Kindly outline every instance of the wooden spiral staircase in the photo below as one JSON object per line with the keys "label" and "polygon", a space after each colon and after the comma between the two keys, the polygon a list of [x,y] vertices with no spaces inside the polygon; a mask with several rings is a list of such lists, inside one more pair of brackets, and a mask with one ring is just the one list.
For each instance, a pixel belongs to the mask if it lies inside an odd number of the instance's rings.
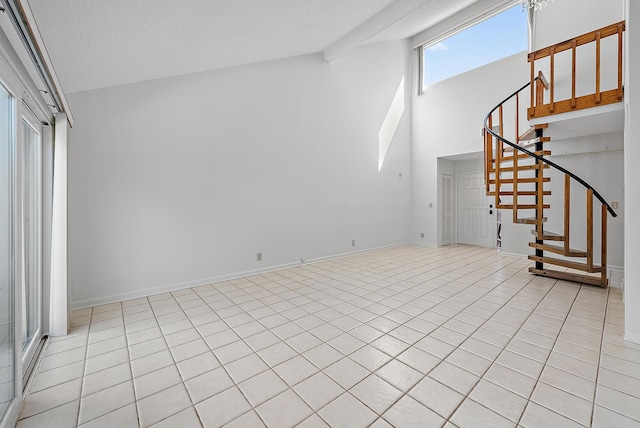
{"label": "wooden spiral staircase", "polygon": [[[608,214],[616,218],[616,213],[601,195],[588,183],[563,167],[548,159],[551,154],[549,137],[543,135],[549,123],[538,123],[520,134],[520,99],[527,88],[530,96],[530,104],[525,117],[530,120],[620,102],[623,96],[622,71],[622,35],[625,28],[623,21],[547,48],[529,54],[528,59],[531,65],[531,80],[498,105],[487,115],[484,125],[485,181],[487,194],[495,198],[495,208],[505,210],[512,210],[512,222],[532,225],[532,241],[528,244],[535,252],[528,257],[536,264],[528,270],[534,274],[604,287],[608,287],[607,268],[607,222]],[[595,42],[595,92],[588,95],[576,96],[577,47]],[[617,87],[601,91],[601,39],[617,35],[618,41],[618,78]],[[571,229],[572,211],[579,211],[572,207],[571,191],[586,191],[586,249],[572,249]],[[555,58],[557,53],[571,50],[571,98],[555,101]],[[552,192],[550,188],[551,170],[555,170],[564,176],[563,210],[552,210],[549,202]],[[600,203],[600,216],[599,257],[595,250],[598,237],[594,236],[594,203]],[[554,232],[546,230],[544,226],[551,215],[562,216],[562,230]],[[549,82],[540,70],[536,76],[536,61],[544,59],[549,66]],[[511,131],[514,137],[510,140],[506,138],[507,123],[504,119],[508,109],[514,119]]]}

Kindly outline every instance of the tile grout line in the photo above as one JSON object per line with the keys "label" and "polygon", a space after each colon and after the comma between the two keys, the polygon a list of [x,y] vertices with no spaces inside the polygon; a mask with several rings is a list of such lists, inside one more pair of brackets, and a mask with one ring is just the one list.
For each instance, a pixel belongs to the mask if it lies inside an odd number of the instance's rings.
{"label": "tile grout line", "polygon": [[[507,304],[517,297],[519,293],[526,289],[529,284],[535,279],[533,278],[522,286],[518,292],[505,302],[498,308],[494,312],[492,316],[488,318],[473,331],[473,333],[469,334],[465,340],[458,345],[452,350],[435,366],[425,375],[414,386],[421,382],[428,377],[430,373],[434,370],[452,354],[457,350],[461,348],[459,347],[470,338],[472,334],[476,332],[494,316],[501,309],[507,306]],[[450,422],[451,417],[455,414],[457,410],[468,397],[475,387],[483,378],[483,376],[478,376],[473,373],[469,372],[471,374],[479,378],[477,382],[475,382],[473,386],[467,394],[462,396],[465,398],[453,409],[451,413],[448,417],[444,417],[445,422]],[[484,373],[486,373],[489,369],[496,361],[497,359],[506,348],[506,347],[515,336],[516,332],[503,348],[503,350],[496,356]],[[523,268],[507,279],[506,278],[504,282],[521,272],[525,268]],[[485,295],[489,293],[502,284],[501,282],[485,294]],[[521,331],[520,330],[526,321],[526,318],[521,324],[517,331]],[[487,342],[481,339],[476,339],[493,346],[497,346]],[[467,351],[481,358],[485,358],[470,351]],[[454,364],[453,365],[463,370],[468,372],[469,371]],[[545,297],[548,294],[553,287],[552,287],[545,293]],[[442,384],[439,380],[431,378],[431,379]],[[487,407],[478,402],[478,404],[485,408]],[[544,298],[543,296],[538,304],[541,303]],[[441,416],[438,412],[436,412],[432,409],[429,409]],[[457,315],[465,310],[461,310]],[[473,304],[468,305],[465,309]],[[440,325],[443,326],[446,322]],[[459,391],[455,390],[454,391],[459,393]],[[488,410],[493,412],[493,410],[489,409]],[[409,394],[407,392],[405,395]],[[449,318],[453,319],[454,317]],[[428,408],[430,407],[424,406]]]}
{"label": "tile grout line", "polygon": [[[435,366],[427,373],[422,375],[422,376],[419,381],[418,381],[407,391],[406,392],[402,391],[402,395],[397,399],[386,409],[385,408],[385,412],[403,398],[408,395],[411,398],[415,400],[411,395],[409,395],[409,391],[413,389],[417,384],[421,382],[426,378],[428,377],[430,373],[438,367],[441,363],[445,361],[447,357],[460,348],[461,344],[465,342],[473,333],[470,333],[465,340],[456,346],[454,346],[454,349],[449,352],[445,357],[441,359],[437,356],[435,357],[440,359],[439,363]],[[488,275],[482,278],[480,278],[473,283],[462,289],[452,295],[448,297],[437,305],[436,306],[440,304],[444,304],[447,300],[452,298],[456,295],[461,293],[470,288],[477,283],[482,280],[486,278],[491,274]],[[502,284],[515,276],[523,270],[524,268],[513,273],[509,278],[507,278],[490,289],[485,293],[484,293],[483,297],[487,295],[493,291]],[[456,316],[464,312],[465,309],[469,307],[475,303],[475,301],[474,302],[469,304],[462,309],[457,312],[456,315],[451,316],[447,320],[442,322],[437,328],[432,331],[434,331],[441,327]],[[497,311],[503,307],[519,294],[533,279],[533,277],[528,283],[523,285],[517,293],[515,294],[508,300],[504,303],[499,308],[494,311],[494,316]],[[491,317],[489,317],[473,331],[474,333],[480,329],[485,323],[489,321]],[[442,285],[434,290],[434,291],[441,288],[451,284],[451,282],[443,284]],[[421,404],[427,408],[440,416],[441,416],[439,413],[434,411],[427,406],[421,403]],[[381,419],[385,420],[382,415],[378,415],[380,416],[375,420]],[[449,417],[444,417],[445,422],[449,421]],[[453,410],[452,414],[453,416],[453,414],[457,408],[462,402]],[[425,337],[429,337],[430,333],[426,335],[425,336]],[[391,356],[393,361],[396,357]],[[410,346],[414,346],[414,344],[409,344]],[[435,379],[434,379],[437,382],[442,383]],[[404,324],[400,324],[402,325],[406,324],[406,321]],[[487,342],[482,341],[486,344]],[[498,271],[501,270],[502,269],[498,269]],[[492,274],[496,272],[495,270]],[[484,357],[479,356],[479,357],[484,358]],[[400,362],[404,364],[401,360]],[[389,363],[388,361],[385,365]],[[471,373],[472,374],[475,376],[475,374]],[[403,353],[401,351],[401,353],[399,355]],[[462,369],[466,371],[468,370]],[[455,278],[454,280],[451,281],[455,281]],[[475,300],[477,301],[480,299]],[[428,309],[427,311],[424,312],[428,312]],[[450,342],[449,345],[451,345]],[[480,340],[482,339],[477,339]],[[449,342],[444,342],[447,343]]]}
{"label": "tile grout line", "polygon": [[[575,304],[580,292],[585,285],[581,284],[579,286],[578,292],[576,293],[572,303],[567,312],[557,336],[556,337],[543,364],[543,368],[538,376],[529,396],[527,399],[527,404],[523,410],[517,422],[518,426],[520,424],[533,395],[536,389],[543,371],[545,366],[546,367],[550,356],[557,342],[568,317]],[[545,406],[534,401],[532,401],[536,404],[542,407],[546,408],[550,411],[574,422],[580,425],[580,423],[565,415],[558,413],[554,409],[549,409]],[[553,288],[555,288],[560,280],[556,280],[554,284]]]}
{"label": "tile grout line", "polygon": [[[324,422],[326,420],[317,413],[329,404],[340,397],[346,393],[350,393],[352,395],[349,391],[349,389],[346,389],[341,386],[343,385],[338,384],[343,390],[344,388],[344,392],[343,392],[337,397],[332,400],[328,403],[323,406],[317,410],[317,411],[312,408],[310,409],[313,411],[312,415],[314,414],[321,418]],[[295,384],[297,385],[303,382],[316,374],[315,372],[313,375],[306,377]],[[315,366],[315,364],[314,364],[308,360],[305,356],[300,353],[298,353],[298,355],[303,357],[304,359],[308,361],[313,365]],[[299,396],[294,389],[293,386],[289,386],[288,390],[289,389],[290,389],[298,396]],[[382,415],[378,415],[377,412],[373,411],[375,412],[373,413],[377,415],[377,417],[374,421],[380,418],[381,416]],[[441,288],[447,285],[448,284],[443,284],[439,287],[437,287],[437,289]],[[276,375],[280,377],[281,376],[270,367],[270,369],[274,371],[276,374]],[[348,355],[344,355],[343,353],[343,357],[342,359],[347,358],[348,358]],[[318,373],[323,372],[324,374],[324,369],[320,369]],[[303,422],[312,416],[310,415],[301,422]],[[328,346],[332,346],[330,345],[321,339],[322,343],[326,343]],[[331,322],[329,321],[325,321],[325,324],[329,324]],[[289,320],[289,322],[291,322],[295,323],[295,320]],[[297,355],[293,357],[290,359],[285,361],[288,361],[296,357]],[[357,397],[353,397],[360,402],[361,402]],[[396,310],[392,308],[387,313],[391,311]],[[302,400],[302,401],[306,403],[306,401],[300,397]],[[366,404],[362,403],[364,405],[368,408],[369,408]],[[383,335],[389,334],[383,332]],[[238,418],[243,416],[244,414],[243,415],[239,415]],[[285,341],[281,339],[281,341],[286,343]],[[392,360],[396,358],[392,356]],[[357,364],[359,364],[360,363],[353,361]],[[288,384],[285,380],[285,384],[288,385]],[[343,330],[343,334],[348,332],[344,332]],[[338,352],[342,353],[338,349]],[[258,415],[261,419],[262,421],[262,418]],[[372,371],[371,374],[374,374]],[[398,325],[402,325],[404,324],[400,324]],[[321,345],[318,345],[315,347],[319,346]],[[275,396],[279,395],[281,394],[278,394]],[[467,286],[465,289],[468,288]],[[259,323],[259,320],[255,320],[258,321]],[[394,327],[397,328],[398,326]],[[233,330],[232,326],[231,329]],[[243,338],[240,339],[244,340]],[[315,348],[310,348],[312,349],[316,348],[314,347]],[[349,359],[352,361],[354,360]],[[245,414],[248,413],[247,411]],[[255,352],[256,354],[258,353],[256,352]],[[372,409],[371,409],[372,411],[374,410]],[[348,285],[350,284],[345,284]],[[379,315],[382,316],[384,315]],[[259,354],[258,356],[260,357]],[[275,397],[270,397],[273,398]],[[442,276],[441,274],[440,276]],[[306,285],[305,287],[307,287]],[[297,307],[299,307],[298,305]],[[271,330],[270,328],[269,330]],[[281,362],[280,364],[282,364]],[[359,381],[358,383],[360,383]],[[230,422],[232,422],[231,420]],[[297,353],[297,350],[296,351]],[[244,397],[244,394],[243,395]],[[307,404],[308,406],[308,403]]]}
{"label": "tile grout line", "polygon": [[81,383],[80,391],[80,395],[78,401],[78,409],[76,419],[76,426],[79,426],[80,422],[80,414],[82,406],[82,395],[84,388],[84,379],[86,372],[88,351],[89,349],[89,342],[91,334],[91,326],[93,318],[94,313],[94,309],[91,307],[91,312],[89,317],[89,321],[87,333],[85,355],[83,367],[83,373]]}
{"label": "tile grout line", "polygon": [[607,321],[607,317],[609,306],[609,300],[610,290],[607,286],[607,292],[605,304],[605,308],[603,320],[602,325],[602,330],[600,340],[600,345],[598,355],[598,359],[596,367],[596,376],[594,382],[594,389],[592,403],[592,409],[590,419],[590,426],[594,425],[593,424],[593,419],[595,414],[597,391],[598,393],[598,380],[600,372],[600,364],[602,357],[602,352],[604,341],[604,335]]}

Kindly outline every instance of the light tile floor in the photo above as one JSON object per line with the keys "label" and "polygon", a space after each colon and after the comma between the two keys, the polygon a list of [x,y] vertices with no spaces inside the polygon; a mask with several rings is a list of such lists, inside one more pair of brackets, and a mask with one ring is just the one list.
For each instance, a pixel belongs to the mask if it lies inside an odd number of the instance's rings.
{"label": "light tile floor", "polygon": [[640,427],[640,345],[623,342],[623,307],[620,290],[599,288],[532,276],[527,271],[529,261],[500,255],[493,250],[464,246],[426,248],[409,246],[372,252],[194,288],[75,311],[72,332],[67,337],[51,338],[30,389],[17,427],[215,427],[292,427],[389,427]]}

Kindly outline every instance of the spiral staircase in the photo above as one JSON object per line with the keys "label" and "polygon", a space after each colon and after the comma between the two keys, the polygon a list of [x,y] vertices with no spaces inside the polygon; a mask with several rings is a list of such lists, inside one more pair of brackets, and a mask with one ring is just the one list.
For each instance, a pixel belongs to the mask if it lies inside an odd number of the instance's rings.
{"label": "spiral staircase", "polygon": [[[533,274],[604,287],[608,287],[607,264],[607,216],[617,217],[616,213],[602,195],[584,180],[550,159],[552,142],[550,137],[545,135],[552,117],[559,118],[564,114],[621,102],[623,98],[623,33],[626,25],[623,21],[531,53],[528,57],[531,70],[530,81],[500,103],[484,119],[484,157],[486,193],[495,198],[495,208],[503,210],[511,210],[513,223],[532,225],[532,240],[529,244],[533,253],[527,257],[536,264],[528,270]],[[595,43],[595,92],[577,95],[578,55],[578,47]],[[610,37],[617,38],[617,87],[601,89],[601,52],[602,40]],[[571,244],[575,240],[575,228],[570,225],[579,211],[586,217],[585,237],[577,240],[587,244],[585,249],[574,249]],[[563,189],[563,207],[551,207],[551,170],[556,170],[553,177],[564,176],[564,182],[552,190]],[[564,71],[570,78],[556,79],[556,57],[563,52],[571,55],[571,71]],[[556,100],[556,84],[571,83],[571,98]],[[551,231],[544,227],[551,216],[561,216],[561,230]],[[572,206],[577,198],[572,198],[572,192],[586,192],[586,208]],[[529,95],[529,108],[521,108],[520,102]],[[549,80],[539,68],[542,62],[548,68]],[[520,133],[521,123],[535,123]],[[599,233],[594,233],[594,223],[600,221]],[[513,119],[509,124],[504,120],[507,115]],[[506,127],[512,133],[508,137]]]}

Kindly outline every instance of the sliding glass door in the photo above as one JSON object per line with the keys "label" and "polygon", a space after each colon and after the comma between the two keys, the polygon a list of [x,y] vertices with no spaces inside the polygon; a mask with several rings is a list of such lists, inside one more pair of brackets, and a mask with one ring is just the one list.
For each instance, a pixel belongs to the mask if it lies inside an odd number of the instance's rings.
{"label": "sliding glass door", "polygon": [[20,85],[0,60],[0,426],[10,426],[18,411],[24,388],[42,344],[43,330],[43,173],[42,147],[43,125],[23,100],[24,95]]}
{"label": "sliding glass door", "polygon": [[0,419],[1,421],[16,396],[15,379],[16,356],[14,339],[15,335],[15,319],[14,258],[14,235],[13,231],[14,193],[13,167],[14,163],[14,132],[13,128],[14,120],[14,99],[0,82]]}
{"label": "sliding glass door", "polygon": [[42,335],[42,201],[42,150],[41,141],[42,127],[32,115],[26,110],[22,119],[20,141],[22,160],[22,195],[24,262],[24,281],[22,285],[22,320],[21,337],[23,357],[23,376],[27,377],[35,353],[39,346]]}

